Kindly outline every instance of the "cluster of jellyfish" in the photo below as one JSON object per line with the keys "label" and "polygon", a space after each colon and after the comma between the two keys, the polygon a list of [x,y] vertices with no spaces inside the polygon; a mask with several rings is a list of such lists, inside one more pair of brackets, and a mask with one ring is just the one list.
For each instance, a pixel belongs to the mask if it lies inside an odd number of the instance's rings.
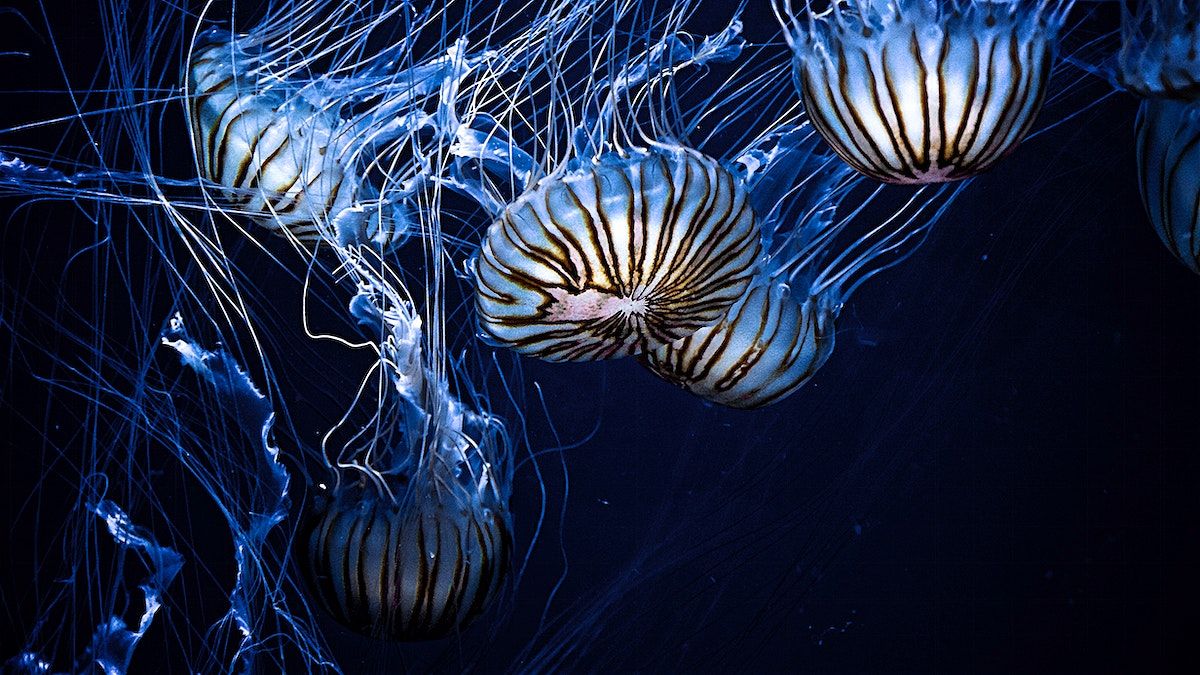
{"label": "cluster of jellyfish", "polygon": [[[1032,131],[1047,95],[1070,0],[835,0],[823,7],[778,0],[773,5],[783,38],[774,45],[748,45],[737,15],[711,36],[683,31],[694,8],[619,0],[533,1],[495,13],[450,2],[279,2],[245,26],[240,16],[189,15],[178,49],[177,94],[167,102],[186,118],[195,175],[172,178],[141,168],[58,169],[3,151],[0,184],[10,193],[102,202],[119,191],[156,212],[180,286],[202,285],[208,295],[177,292],[159,341],[200,377],[212,419],[229,415],[265,471],[246,501],[216,493],[237,541],[239,577],[225,621],[243,635],[229,665],[248,658],[270,630],[312,633],[316,624],[276,596],[297,591],[344,626],[372,638],[413,642],[458,635],[495,603],[514,574],[513,516],[509,509],[520,424],[495,410],[504,402],[520,407],[519,367],[496,352],[563,363],[634,357],[651,373],[708,402],[746,410],[768,406],[798,391],[832,355],[838,315],[858,287],[914,252],[970,180],[1009,156]],[[1149,217],[1172,254],[1200,273],[1200,8],[1182,0],[1164,0],[1127,12],[1114,79],[1145,99],[1137,120],[1139,169]],[[270,344],[275,330],[288,330],[370,357],[356,394],[313,448],[278,430],[289,395]],[[88,503],[122,546],[160,561],[145,589],[145,613],[133,629],[115,615],[96,630],[87,656],[110,672],[122,672],[183,559],[108,499]],[[303,286],[304,325],[262,324],[248,307],[262,302],[230,259],[230,232],[258,250],[289,243],[270,263]],[[293,555],[264,553],[271,530],[291,523]],[[310,315],[338,313],[357,333],[338,334],[308,325]],[[9,663],[31,673],[49,670],[32,635],[29,649]],[[229,473],[185,449],[179,456],[198,476]],[[293,505],[293,477],[281,460],[288,455],[308,481]],[[306,580],[301,591],[279,581],[294,563]],[[211,324],[216,347],[188,332],[198,321]],[[760,99],[789,73],[794,86]],[[316,646],[304,657],[323,667],[328,657]],[[488,378],[503,381],[502,393],[488,396]],[[275,611],[273,629],[254,615]]]}

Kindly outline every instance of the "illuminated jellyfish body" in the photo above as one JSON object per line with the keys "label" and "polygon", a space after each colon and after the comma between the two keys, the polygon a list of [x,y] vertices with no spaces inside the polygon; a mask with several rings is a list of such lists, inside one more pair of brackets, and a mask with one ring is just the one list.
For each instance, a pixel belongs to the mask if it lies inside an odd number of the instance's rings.
{"label": "illuminated jellyfish body", "polygon": [[736,408],[759,408],[784,398],[810,379],[831,355],[834,347],[834,323],[839,308],[822,298],[794,299],[788,282],[765,279],[756,282],[717,324],[704,328],[677,342],[647,353],[641,357],[644,365],[657,375],[708,401]]}
{"label": "illuminated jellyfish body", "polygon": [[787,0],[775,6],[794,54],[792,75],[813,125],[836,152],[855,169],[878,180],[895,183],[930,183],[959,180],[984,172],[1012,151],[1029,131],[1041,107],[1056,51],[1057,34],[1072,2],[1065,0],[836,0],[828,10],[797,18]]}
{"label": "illuminated jellyfish body", "polygon": [[[439,93],[466,75],[480,60],[462,53],[463,44],[452,44],[420,61],[411,52],[424,31],[441,31],[441,20],[431,20],[428,6],[421,13],[409,4],[398,4],[372,17],[368,27],[350,6],[335,10],[320,2],[307,4],[298,15],[283,16],[296,10],[286,5],[268,13],[256,28],[241,36],[214,27],[204,31],[192,45],[184,76],[192,141],[201,175],[220,186],[221,201],[262,225],[310,245],[324,240],[389,248],[411,233],[414,205],[427,182],[428,158],[413,149],[419,132],[429,126]],[[363,57],[374,26],[401,25],[401,40]]]}
{"label": "illuminated jellyfish body", "polygon": [[1136,15],[1127,11],[1123,18],[1123,44],[1119,58],[1118,81],[1126,89],[1144,98],[1137,117],[1137,156],[1141,193],[1154,228],[1170,252],[1193,272],[1200,273],[1200,5],[1182,0],[1144,2]]}
{"label": "illuminated jellyfish body", "polygon": [[467,409],[453,397],[426,350],[421,321],[378,279],[356,296],[351,309],[362,325],[388,336],[380,344],[379,377],[388,390],[380,397],[363,400],[371,420],[366,427],[357,427],[333,463],[337,479],[328,494],[317,495],[297,544],[309,586],[330,614],[347,627],[373,638],[406,641],[442,638],[464,629],[490,605],[508,575],[513,536],[508,507],[512,468],[508,458],[509,440],[497,419]]}
{"label": "illuminated jellyfish body", "polygon": [[773,129],[739,159],[752,202],[763,218],[769,252],[768,261],[751,286],[720,321],[689,336],[641,356],[641,362],[654,374],[708,401],[742,409],[759,408],[781,400],[806,383],[832,354],[835,343],[835,323],[844,303],[864,280],[911,253],[953,198],[955,190],[924,188],[876,222],[867,210],[881,189],[864,196],[855,191],[859,182],[851,169],[819,149],[816,134],[806,127]]}
{"label": "illuminated jellyfish body", "polygon": [[610,358],[635,354],[669,343],[719,319],[747,286],[759,254],[759,233],[745,193],[731,174],[712,159],[694,151],[664,149],[603,156],[589,166],[545,179],[509,206],[489,231],[478,263],[479,313],[490,336],[520,352],[549,360],[571,361]]}
{"label": "illuminated jellyfish body", "polygon": [[761,257],[760,231],[743,185],[720,161],[671,139],[669,120],[630,146],[621,143],[628,126],[638,126],[619,111],[645,84],[653,87],[660,73],[692,64],[728,60],[741,50],[736,21],[728,30],[694,45],[673,34],[618,67],[609,78],[586,88],[581,123],[571,130],[570,158],[548,158],[549,172],[506,204],[486,233],[475,267],[477,316],[483,332],[494,341],[525,355],[556,361],[577,361],[614,358],[642,353],[676,340],[718,320],[747,288]]}

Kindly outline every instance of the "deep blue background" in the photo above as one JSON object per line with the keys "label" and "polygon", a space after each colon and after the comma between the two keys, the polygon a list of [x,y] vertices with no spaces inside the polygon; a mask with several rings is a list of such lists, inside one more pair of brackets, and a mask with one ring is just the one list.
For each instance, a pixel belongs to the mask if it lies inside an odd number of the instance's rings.
{"label": "deep blue background", "polygon": [[[597,432],[579,447],[541,458],[541,479],[527,465],[519,472],[513,502],[518,542],[530,542],[544,484],[549,496],[547,522],[507,618],[478,663],[485,671],[553,663],[572,670],[801,670],[809,672],[1190,672],[1193,668],[1200,472],[1200,280],[1172,259],[1154,234],[1139,203],[1133,154],[1134,99],[1117,95],[1025,144],[992,172],[973,183],[916,256],[861,288],[839,319],[836,354],[809,385],[778,406],[751,413],[712,408],[648,376],[632,361],[585,365],[528,364],[527,378],[541,386],[563,443]],[[328,637],[349,671],[456,669],[457,646],[410,647],[370,644],[327,622]],[[18,509],[37,475],[21,456],[37,431],[6,439],[7,508]],[[34,612],[14,601],[27,571],[17,564],[4,582],[6,615],[23,632]],[[170,647],[149,639],[134,661],[134,672],[153,672]],[[745,17],[751,34],[773,29],[773,19],[760,8]],[[534,448],[557,445],[544,422],[533,422]],[[547,596],[562,577],[545,632],[537,633]],[[1061,110],[1078,109],[1106,90],[1094,85]],[[10,532],[13,548],[26,543],[29,533]],[[561,661],[550,661],[546,649],[565,646]]]}

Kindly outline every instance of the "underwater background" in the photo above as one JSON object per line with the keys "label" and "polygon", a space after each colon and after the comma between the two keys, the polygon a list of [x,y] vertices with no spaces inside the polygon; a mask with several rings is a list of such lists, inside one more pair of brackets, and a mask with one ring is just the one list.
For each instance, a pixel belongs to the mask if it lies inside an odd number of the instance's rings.
{"label": "underwater background", "polygon": [[[367,640],[320,616],[321,631],[345,672],[556,670],[594,672],[1180,672],[1196,666],[1192,619],[1200,594],[1200,458],[1200,280],[1170,256],[1150,226],[1137,189],[1133,125],[1139,101],[1093,76],[1045,111],[1036,128],[1050,126],[964,190],[916,254],[859,289],[837,323],[838,350],[801,391],[765,410],[739,411],[711,405],[646,375],[633,360],[579,364],[524,361],[524,378],[540,387],[548,415],[530,415],[529,444],[542,460],[516,469],[511,506],[519,558],[541,525],[515,597],[484,640],[398,645]],[[0,344],[4,360],[0,583],[2,658],[19,654],[40,619],[47,588],[83,583],[89,568],[62,576],[71,551],[53,540],[74,503],[88,459],[46,449],[83,447],[82,407],[56,387],[63,363],[87,363],[89,351],[58,328],[87,320],[83,309],[105,301],[96,279],[114,273],[137,282],[147,242],[123,243],[126,270],[100,270],[76,261],[83,240],[64,231],[83,216],[69,204],[9,199],[1,207],[4,290]],[[0,128],[72,113],[62,97],[27,93],[88,77],[103,44],[93,3],[63,1],[20,8],[32,25],[55,27],[55,49],[6,12],[4,50],[30,55],[0,61]],[[218,617],[222,586],[236,571],[227,537],[198,486],[183,481],[147,446],[146,475],[209,551],[207,580],[169,588],[163,610],[134,651],[129,672],[185,672],[178,645],[199,637],[172,632],[171,619],[189,607]],[[778,27],[767,3],[750,3],[741,14],[750,40],[769,40]],[[87,635],[96,618],[79,607],[61,629]],[[23,131],[31,147],[55,148],[56,129]],[[67,545],[110,550],[114,543],[102,533]],[[1101,12],[1090,31],[1115,30],[1117,14]],[[720,28],[732,7],[715,3],[708,31]],[[107,317],[111,337],[131,329],[117,312]],[[182,136],[178,150],[180,167],[191,162]]]}

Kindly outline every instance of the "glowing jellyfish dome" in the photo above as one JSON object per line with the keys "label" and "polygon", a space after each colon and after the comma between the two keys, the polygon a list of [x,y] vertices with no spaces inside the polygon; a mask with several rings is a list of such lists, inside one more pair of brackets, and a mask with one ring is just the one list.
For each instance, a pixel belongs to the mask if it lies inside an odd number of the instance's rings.
{"label": "glowing jellyfish dome", "polygon": [[727,170],[697,151],[660,149],[602,156],[589,165],[544,180],[509,206],[489,232],[478,266],[480,313],[490,335],[521,352],[549,360],[588,360],[635,354],[670,343],[716,321],[747,287],[760,250],[758,229],[745,193]]}
{"label": "glowing jellyfish dome", "polygon": [[[312,592],[340,623],[371,638],[406,641],[438,639],[461,631],[490,606],[509,574],[513,537],[507,502],[511,493],[511,443],[501,422],[485,411],[472,411],[451,395],[445,367],[437,349],[431,349],[420,317],[381,279],[364,273],[369,282],[351,304],[352,311],[368,333],[386,336],[378,342],[380,364],[374,375],[376,395],[361,397],[326,439],[325,449],[338,448],[328,463],[333,486],[320,485],[296,544]],[[364,417],[357,420],[352,412],[361,407]]]}
{"label": "glowing jellyfish dome", "polygon": [[[582,361],[635,355],[668,344],[717,321],[748,287],[761,256],[761,234],[745,188],[721,161],[687,144],[679,133],[679,120],[663,93],[676,69],[729,60],[741,51],[740,24],[735,21],[725,31],[702,40],[679,32],[673,22],[653,27],[626,49],[625,55],[603,77],[587,71],[574,89],[562,92],[569,114],[530,136],[563,137],[563,156],[554,143],[546,142],[533,163],[543,167],[539,179],[521,185],[514,198],[507,201],[486,234],[474,269],[477,280],[476,307],[481,329],[490,339],[520,353],[556,361]],[[645,101],[659,101],[663,108],[653,109]]]}
{"label": "glowing jellyfish dome", "polygon": [[[438,116],[439,105],[454,97],[457,85],[485,60],[504,57],[508,69],[522,63],[516,55],[481,43],[476,53],[467,53],[466,26],[447,25],[448,18],[428,5],[396,4],[374,11],[318,1],[298,9],[287,5],[272,7],[248,32],[236,34],[221,26],[207,27],[192,38],[183,75],[189,129],[198,172],[215,187],[213,203],[309,247],[322,241],[392,249],[411,234],[416,210],[441,170],[433,166],[447,135],[453,136],[458,121]],[[529,29],[559,19],[552,8],[530,23]],[[513,43],[523,46],[532,38],[518,35]],[[461,11],[451,2],[442,11]]]}
{"label": "glowing jellyfish dome", "polygon": [[805,3],[807,16],[797,16],[788,0],[781,0],[775,6],[794,54],[794,80],[813,125],[844,160],[859,171],[878,180],[896,183],[930,183],[959,180],[984,172],[1015,149],[1032,127],[1046,94],[1046,85],[1055,57],[1057,36],[1071,2],[1055,0],[836,0],[822,13]]}
{"label": "glowing jellyfish dome", "polygon": [[1126,11],[1123,16],[1123,41],[1118,60],[1117,80],[1122,87],[1144,98],[1137,117],[1137,153],[1141,192],[1153,226],[1168,250],[1193,272],[1200,273],[1200,5],[1182,0],[1151,0],[1141,4],[1135,12]]}

